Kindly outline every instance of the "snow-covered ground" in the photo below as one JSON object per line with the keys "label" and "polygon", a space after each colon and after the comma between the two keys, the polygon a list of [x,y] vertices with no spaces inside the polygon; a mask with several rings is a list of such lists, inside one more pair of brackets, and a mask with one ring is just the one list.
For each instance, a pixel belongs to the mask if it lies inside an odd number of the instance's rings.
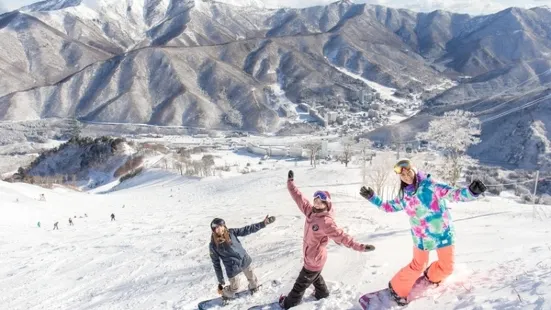
{"label": "snow-covered ground", "polygon": [[[255,234],[241,238],[261,282],[268,283],[258,295],[238,300],[223,309],[245,309],[249,306],[274,300],[290,290],[302,265],[303,216],[288,194],[285,183],[288,169],[294,169],[297,186],[309,197],[316,189],[326,189],[332,193],[338,225],[361,242],[376,245],[375,252],[360,253],[329,242],[327,263],[323,273],[332,294],[325,300],[303,304],[295,309],[360,309],[357,299],[364,293],[384,287],[395,272],[411,260],[412,245],[406,213],[386,214],[359,198],[360,169],[336,164],[321,165],[312,170],[306,162],[282,164],[275,169],[226,178],[187,178],[157,170],[151,170],[118,186],[117,191],[106,194],[75,192],[60,188],[49,190],[26,184],[0,183],[0,309],[194,309],[201,300],[216,297],[216,278],[208,253],[211,219],[222,216],[230,227],[238,227],[261,221],[268,214],[276,216],[276,222]],[[450,204],[457,231],[456,268],[454,275],[431,295],[414,302],[407,309],[551,309],[551,246],[550,219],[544,216],[535,221],[531,206],[517,204],[507,198],[483,198],[477,202]],[[46,201],[38,201],[40,193],[45,193]],[[68,226],[68,218],[73,216],[74,226]],[[116,214],[116,221],[110,222],[110,213]],[[60,222],[58,230],[52,230],[55,221]]]}

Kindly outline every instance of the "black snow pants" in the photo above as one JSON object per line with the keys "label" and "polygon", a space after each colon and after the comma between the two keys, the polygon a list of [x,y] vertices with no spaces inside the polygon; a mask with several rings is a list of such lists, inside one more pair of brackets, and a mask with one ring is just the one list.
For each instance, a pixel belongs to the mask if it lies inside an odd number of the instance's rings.
{"label": "black snow pants", "polygon": [[284,301],[284,309],[288,309],[297,305],[300,303],[305,292],[308,287],[313,284],[315,289],[315,298],[319,300],[320,299],[325,298],[329,296],[329,292],[320,271],[317,272],[308,270],[303,267],[290,293],[286,297]]}

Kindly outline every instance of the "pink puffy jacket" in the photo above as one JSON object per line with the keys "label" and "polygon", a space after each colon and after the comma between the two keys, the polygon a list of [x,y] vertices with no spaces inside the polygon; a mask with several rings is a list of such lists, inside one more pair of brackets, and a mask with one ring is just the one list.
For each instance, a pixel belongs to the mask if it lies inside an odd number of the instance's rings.
{"label": "pink puffy jacket", "polygon": [[[320,213],[313,213],[312,210],[313,207],[309,200],[301,193],[295,185],[293,180],[289,180],[287,185],[289,192],[299,208],[306,216],[304,228],[303,246],[304,266],[308,271],[321,271],[327,259],[327,252],[326,247],[330,238],[336,243],[361,252],[365,251],[365,246],[359,243],[355,242],[353,238],[345,233],[334,223],[332,203],[328,201],[328,211]],[[330,199],[329,192],[325,192]]]}

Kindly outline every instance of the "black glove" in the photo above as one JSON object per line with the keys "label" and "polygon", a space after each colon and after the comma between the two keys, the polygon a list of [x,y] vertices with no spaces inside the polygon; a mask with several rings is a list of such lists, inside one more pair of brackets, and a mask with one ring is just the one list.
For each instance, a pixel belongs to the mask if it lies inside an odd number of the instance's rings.
{"label": "black glove", "polygon": [[289,170],[288,175],[288,180],[293,180],[294,178],[294,174],[292,170]]}
{"label": "black glove", "polygon": [[360,188],[360,195],[366,199],[368,200],[372,198],[374,194],[373,188],[372,190],[369,186],[369,188],[366,188],[365,186],[362,186],[361,190]]}
{"label": "black glove", "polygon": [[374,251],[375,249],[376,248],[372,245],[366,244],[364,245],[365,251],[366,252]]}
{"label": "black glove", "polygon": [[275,217],[273,216],[268,216],[268,214],[264,220],[264,224],[267,225],[273,223],[275,221]]}
{"label": "black glove", "polygon": [[473,195],[477,196],[483,193],[487,190],[487,188],[482,181],[478,180],[474,180],[469,186],[469,189]]}
{"label": "black glove", "polygon": [[219,294],[221,295],[223,292],[223,291],[224,288],[222,284],[218,284],[218,285],[217,289]]}

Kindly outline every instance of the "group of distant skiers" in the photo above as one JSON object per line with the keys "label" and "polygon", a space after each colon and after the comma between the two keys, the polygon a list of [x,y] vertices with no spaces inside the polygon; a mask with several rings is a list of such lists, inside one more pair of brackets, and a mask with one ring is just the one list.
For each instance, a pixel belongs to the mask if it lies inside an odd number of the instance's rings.
{"label": "group of distant skiers", "polygon": [[[398,196],[394,200],[384,201],[369,187],[362,186],[359,193],[364,198],[381,210],[387,212],[405,211],[409,217],[413,242],[413,259],[409,264],[398,271],[388,284],[390,294],[397,303],[402,306],[408,304],[407,297],[418,277],[422,274],[427,283],[437,285],[453,273],[455,233],[446,200],[456,202],[474,200],[487,190],[486,186],[479,180],[475,180],[466,188],[454,188],[446,184],[437,182],[430,175],[417,170],[409,159],[401,159],[394,166],[394,171],[398,177],[400,184]],[[318,300],[329,296],[329,292],[321,273],[328,257],[326,247],[330,238],[336,243],[361,252],[375,251],[374,245],[358,243],[337,226],[334,220],[334,210],[329,192],[320,190],[314,193],[312,202],[298,190],[294,182],[294,172],[290,170],[287,177],[287,188],[292,198],[305,216],[303,243],[303,267],[298,276],[292,289],[287,296],[281,295],[278,303],[284,310],[299,305],[307,288],[312,284],[315,288],[313,296]],[[275,221],[275,217],[267,216],[262,222],[240,228],[232,228],[228,229],[224,220],[217,218],[211,222],[212,237],[209,247],[210,254],[218,282],[218,291],[226,302],[234,298],[239,288],[239,276],[243,271],[249,283],[248,287],[252,294],[257,291],[259,284],[251,265],[252,260],[237,237],[243,237],[260,230]],[[431,250],[436,250],[439,259],[427,267]],[[229,285],[225,286],[220,261],[224,264]]]}
{"label": "group of distant skiers", "polygon": [[[54,225],[53,230],[59,230],[59,225],[58,227],[59,222],[55,222]],[[74,226],[74,224],[72,218],[68,218],[69,226]],[[115,216],[113,212],[111,215],[111,221],[115,221]],[[39,221],[37,224],[38,228],[42,227],[41,226],[41,224]],[[85,216],[86,217],[88,217],[86,213]],[[75,217],[76,219],[76,216]]]}

